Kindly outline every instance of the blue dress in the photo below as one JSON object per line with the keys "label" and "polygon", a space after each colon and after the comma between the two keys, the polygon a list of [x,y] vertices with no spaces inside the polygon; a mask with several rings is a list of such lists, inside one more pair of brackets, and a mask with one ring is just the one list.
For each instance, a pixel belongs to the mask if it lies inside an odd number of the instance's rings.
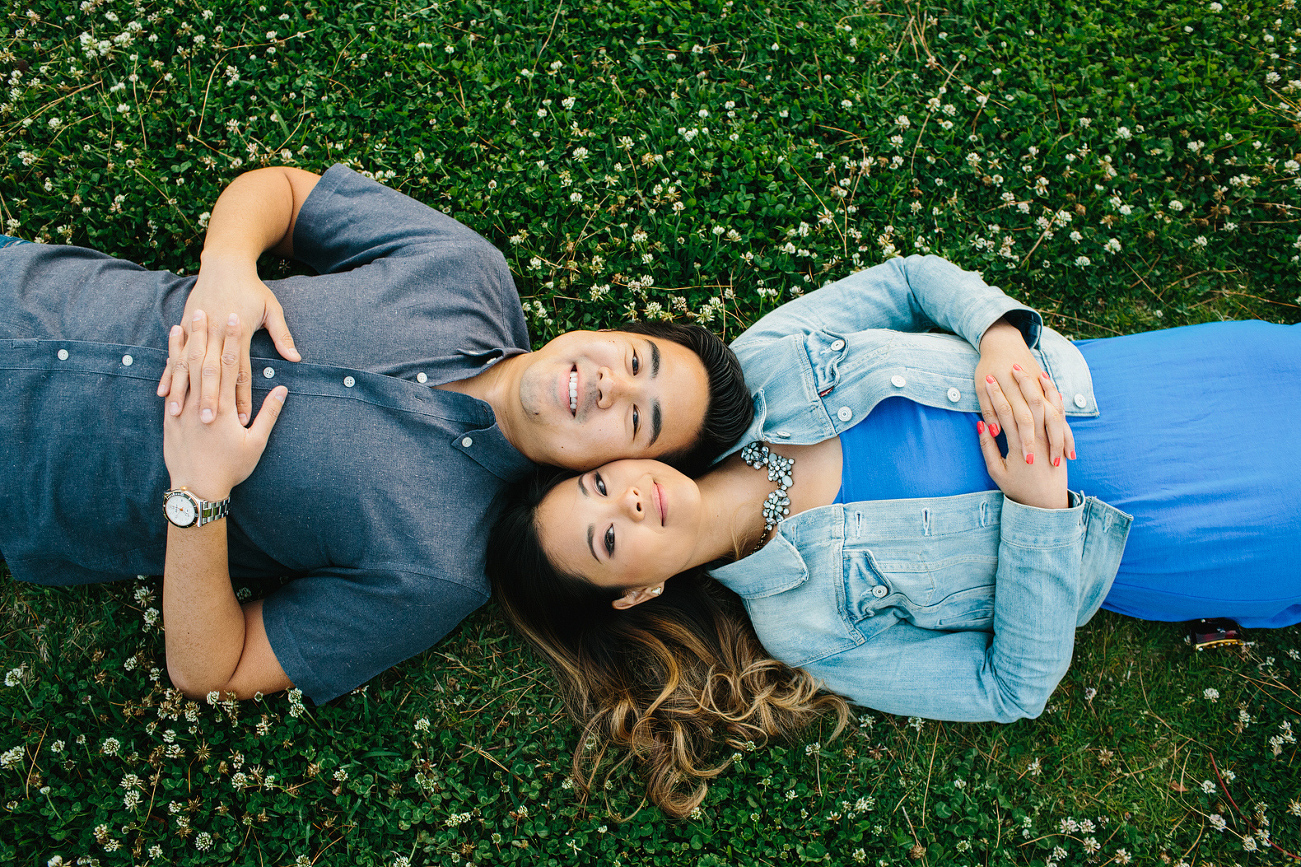
{"label": "blue dress", "polygon": [[[1103,607],[1132,617],[1166,621],[1222,616],[1252,627],[1281,627],[1301,622],[1301,420],[1301,328],[1252,321],[1207,324],[1076,343],[1089,365],[1101,414],[1095,418],[1071,419],[1078,459],[1068,465],[1069,485],[1135,516],[1117,577]],[[841,435],[844,460],[839,502],[953,495],[998,488],[985,470],[975,428],[979,415],[932,408],[898,397],[882,401],[860,424]]]}

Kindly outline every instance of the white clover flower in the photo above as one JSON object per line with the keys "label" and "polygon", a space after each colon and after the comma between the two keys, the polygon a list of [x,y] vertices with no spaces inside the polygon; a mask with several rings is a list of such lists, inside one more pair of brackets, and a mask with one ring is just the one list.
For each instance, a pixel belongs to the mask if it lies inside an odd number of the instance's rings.
{"label": "white clover flower", "polygon": [[22,745],[14,747],[0,755],[0,768],[10,768],[21,763],[25,755],[25,749]]}
{"label": "white clover flower", "polygon": [[1212,814],[1208,816],[1208,820],[1213,829],[1218,832],[1223,832],[1228,825],[1220,814]]}
{"label": "white clover flower", "polygon": [[1203,690],[1203,697],[1210,702],[1216,702],[1220,696],[1220,694],[1217,689],[1210,687]]}
{"label": "white clover flower", "polygon": [[910,119],[905,115],[901,115],[896,118],[896,124],[902,128],[905,129],[909,128],[911,124]]}
{"label": "white clover flower", "polygon": [[1094,837],[1088,836],[1082,842],[1082,846],[1085,852],[1089,854],[1093,854],[1100,850],[1100,845]]}
{"label": "white clover flower", "polygon": [[1176,212],[1182,212],[1185,207],[1183,203],[1177,199],[1175,200],[1171,200],[1168,205],[1169,209]]}
{"label": "white clover flower", "polygon": [[1082,255],[1073,260],[1075,265],[1081,267],[1086,267],[1091,264],[1091,260],[1088,256]]}
{"label": "white clover flower", "polygon": [[1222,11],[1223,7],[1221,3],[1217,2],[1212,2],[1208,4],[1208,10],[1213,13],[1218,13]]}
{"label": "white clover flower", "polygon": [[1110,238],[1104,245],[1104,250],[1113,254],[1119,252],[1122,248],[1121,242],[1115,238]]}
{"label": "white clover flower", "polygon": [[103,740],[100,746],[100,752],[107,756],[116,756],[120,750],[121,746],[120,741],[113,737],[110,737]]}
{"label": "white clover flower", "polygon": [[569,199],[571,202],[577,204],[583,202],[583,196],[579,191],[575,191],[570,194]]}
{"label": "white clover flower", "polygon": [[25,664],[12,669],[6,673],[4,681],[6,687],[13,687],[20,684],[25,670]]}

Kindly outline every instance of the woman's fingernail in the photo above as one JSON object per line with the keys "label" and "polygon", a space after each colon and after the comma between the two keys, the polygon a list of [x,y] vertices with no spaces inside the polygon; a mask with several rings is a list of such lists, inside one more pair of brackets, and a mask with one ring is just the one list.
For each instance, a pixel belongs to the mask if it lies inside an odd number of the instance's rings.
{"label": "woman's fingernail", "polygon": [[1040,373],[1040,377],[1046,380],[1049,379],[1049,374],[1045,371]]}
{"label": "woman's fingernail", "polygon": [[977,428],[978,434],[984,435],[985,430],[985,423],[981,420],[977,422]]}
{"label": "woman's fingernail", "polygon": [[239,413],[238,417],[239,421],[242,426],[246,426],[248,422],[248,415],[245,413]]}
{"label": "woman's fingernail", "polygon": [[995,378],[991,375],[987,375],[986,378],[986,382],[992,384],[996,382]]}
{"label": "woman's fingernail", "polygon": [[1001,429],[999,425],[995,422],[990,422],[990,432],[991,436],[997,437],[999,434]]}
{"label": "woman's fingernail", "polygon": [[1013,364],[1013,369],[1017,371],[1021,371],[1022,369],[1019,364]]}
{"label": "woman's fingernail", "polygon": [[1059,456],[1053,459],[1053,463],[1054,467],[1060,467],[1061,461],[1061,457]]}
{"label": "woman's fingernail", "polygon": [[213,411],[209,408],[203,408],[200,413],[201,420],[205,423],[211,422],[213,418]]}
{"label": "woman's fingernail", "polygon": [[1031,466],[1034,462],[1034,454],[1030,453],[1026,455],[1026,463]]}
{"label": "woman's fingernail", "polygon": [[179,415],[180,411],[180,407],[179,403],[175,402],[169,402],[167,408],[170,415],[175,416]]}
{"label": "woman's fingernail", "polygon": [[1069,453],[1069,459],[1071,460],[1075,460],[1076,458],[1076,454],[1075,450],[1072,449]]}

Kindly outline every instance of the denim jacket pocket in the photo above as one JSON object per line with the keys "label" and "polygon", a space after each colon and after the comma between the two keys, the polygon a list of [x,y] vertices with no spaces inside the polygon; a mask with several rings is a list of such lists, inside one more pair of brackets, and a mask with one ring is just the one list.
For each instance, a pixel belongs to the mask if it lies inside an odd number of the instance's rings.
{"label": "denim jacket pocket", "polygon": [[798,667],[857,646],[863,642],[863,637],[847,623],[843,613],[843,585],[840,574],[826,574],[828,570],[808,568],[798,550],[782,535],[778,535],[755,557],[761,557],[763,575],[756,580],[747,581],[742,596],[761,643],[773,657],[789,665]]}

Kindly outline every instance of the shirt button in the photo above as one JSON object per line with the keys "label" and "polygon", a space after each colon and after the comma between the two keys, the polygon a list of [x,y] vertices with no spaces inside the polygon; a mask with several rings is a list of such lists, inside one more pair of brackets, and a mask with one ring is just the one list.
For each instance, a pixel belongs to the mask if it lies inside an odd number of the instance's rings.
{"label": "shirt button", "polygon": [[853,411],[847,406],[842,406],[837,412],[837,416],[841,421],[846,422],[850,420],[853,416]]}
{"label": "shirt button", "polygon": [[1087,401],[1084,395],[1077,393],[1074,398],[1073,401],[1076,406],[1081,409],[1085,407],[1087,403]]}
{"label": "shirt button", "polygon": [[788,438],[792,435],[787,431],[781,430],[783,431],[776,431],[775,436],[782,438]]}
{"label": "shirt button", "polygon": [[262,374],[266,379],[272,379],[275,375],[275,371],[273,367],[268,366],[263,369]]}
{"label": "shirt button", "polygon": [[888,589],[883,585],[877,585],[872,588],[872,594],[877,598],[882,598],[888,594]]}
{"label": "shirt button", "polygon": [[957,403],[961,397],[961,392],[956,387],[952,387],[947,391],[947,396],[950,402]]}
{"label": "shirt button", "polygon": [[58,360],[65,361],[69,358],[69,352],[65,349],[59,349],[57,353]]}
{"label": "shirt button", "polygon": [[356,381],[354,377],[350,375],[344,377],[343,382],[346,388],[351,388],[354,386]]}
{"label": "shirt button", "polygon": [[466,436],[461,441],[461,445],[465,448],[470,448],[473,444],[473,440],[470,436]]}
{"label": "shirt button", "polygon": [[906,378],[901,375],[897,374],[891,377],[891,381],[892,385],[898,388],[903,388],[906,384]]}
{"label": "shirt button", "polygon": [[134,360],[131,355],[127,354],[122,357],[122,364],[125,366],[131,366]]}
{"label": "shirt button", "polygon": [[842,350],[845,346],[845,341],[842,339],[837,339],[830,344],[830,349],[837,351]]}
{"label": "shirt button", "polygon": [[422,371],[417,373],[416,377],[416,381],[421,384],[426,383],[428,378],[426,373]]}

